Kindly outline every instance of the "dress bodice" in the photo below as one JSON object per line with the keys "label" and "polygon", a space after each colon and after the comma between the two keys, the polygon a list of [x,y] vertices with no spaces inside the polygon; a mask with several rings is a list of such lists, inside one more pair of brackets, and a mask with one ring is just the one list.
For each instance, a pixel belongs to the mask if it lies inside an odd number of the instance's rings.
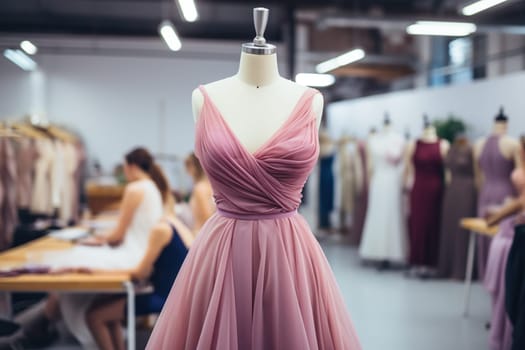
{"label": "dress bodice", "polygon": [[399,166],[403,153],[405,143],[401,135],[394,132],[389,131],[380,133],[371,137],[368,143],[369,151],[371,155],[374,170],[374,174],[388,174],[387,171],[398,171]]}
{"label": "dress bodice", "polygon": [[202,85],[200,89],[204,97],[204,103],[197,124],[195,151],[213,187],[215,201],[219,212],[236,217],[251,215],[259,216],[274,215],[291,212],[297,209],[301,201],[301,191],[308,176],[315,165],[319,154],[319,146],[315,115],[312,113],[311,102],[317,91],[313,89],[306,90],[285,122],[262,146],[252,153],[243,146],[227,124]]}
{"label": "dress bodice", "polygon": [[514,160],[505,158],[501,153],[499,145],[500,136],[494,135],[489,137],[486,141],[480,156],[479,161],[480,168],[483,172],[484,179],[489,183],[500,182],[504,182],[510,184],[510,177],[514,167]]}
{"label": "dress bodice", "polygon": [[459,178],[467,178],[472,179],[474,176],[473,160],[473,156],[472,147],[467,145],[465,146],[454,144],[451,148],[447,155],[445,159],[445,164],[447,168],[451,172],[453,180]]}
{"label": "dress bodice", "polygon": [[413,161],[416,173],[416,177],[419,179],[426,179],[441,178],[443,173],[443,161],[440,148],[440,141],[429,143],[418,140],[416,146],[413,157]]}

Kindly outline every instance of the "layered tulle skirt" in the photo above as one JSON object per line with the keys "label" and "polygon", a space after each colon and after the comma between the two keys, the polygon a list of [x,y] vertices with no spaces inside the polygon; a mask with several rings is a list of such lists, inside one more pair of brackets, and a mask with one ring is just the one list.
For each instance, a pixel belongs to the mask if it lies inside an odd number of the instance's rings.
{"label": "layered tulle skirt", "polygon": [[191,249],[173,287],[148,343],[147,349],[154,350],[200,349],[205,350],[216,349],[241,350],[286,349],[294,350],[335,349],[348,350],[361,348],[333,274],[323,253],[304,219],[298,213],[288,217],[260,220],[238,220],[215,214],[205,225]]}

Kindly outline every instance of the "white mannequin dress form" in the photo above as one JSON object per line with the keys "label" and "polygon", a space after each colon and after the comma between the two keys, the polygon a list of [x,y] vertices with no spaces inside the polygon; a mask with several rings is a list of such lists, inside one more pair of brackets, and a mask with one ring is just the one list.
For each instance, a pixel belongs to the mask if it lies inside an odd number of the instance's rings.
{"label": "white mannequin dress form", "polygon": [[390,125],[385,125],[382,131],[370,136],[367,146],[370,180],[368,203],[368,207],[362,239],[359,250],[359,254],[362,259],[380,262],[388,262],[401,263],[405,262],[407,254],[407,242],[406,227],[403,216],[402,207],[402,158],[405,142],[402,135],[392,130]]}
{"label": "white mannequin dress form", "polygon": [[[279,76],[276,54],[258,55],[242,52],[240,59],[239,71],[236,75],[205,85],[206,90],[228,125],[241,143],[248,151],[253,152],[274,134],[286,120],[305,91],[305,87]],[[194,118],[197,122],[204,101],[204,97],[199,89],[194,89],[192,96],[192,102]],[[322,94],[316,94],[312,103],[312,108],[317,118],[318,127],[320,126],[323,104]]]}
{"label": "white mannequin dress form", "polygon": [[193,105],[197,122],[195,151],[213,186],[218,210],[204,225],[184,262],[148,342],[147,350],[221,349],[242,350],[288,349],[361,350],[361,346],[326,258],[306,222],[297,211],[304,182],[316,163],[319,149],[317,129],[322,103],[312,101],[317,93],[281,78],[278,74],[275,54],[271,52],[252,54],[243,51],[238,75],[199,88],[193,95]]}

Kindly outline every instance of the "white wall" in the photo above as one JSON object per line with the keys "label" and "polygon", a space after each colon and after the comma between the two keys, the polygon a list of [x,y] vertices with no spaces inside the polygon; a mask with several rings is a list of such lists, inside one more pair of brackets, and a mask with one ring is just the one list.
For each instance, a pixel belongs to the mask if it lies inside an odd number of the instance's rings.
{"label": "white wall", "polygon": [[19,68],[0,56],[0,119],[4,119],[10,117],[18,116],[24,113],[27,113],[31,98],[29,85],[30,81],[28,74],[24,72]]}
{"label": "white wall", "polygon": [[194,134],[194,125],[191,108],[191,94],[193,89],[201,84],[234,74],[237,67],[235,62],[178,60],[158,58],[136,58],[81,56],[46,56],[40,59],[48,77],[47,87],[49,96],[48,111],[51,121],[68,125],[80,131],[86,139],[92,155],[98,157],[104,166],[111,166],[120,159],[125,152],[135,145],[145,145],[154,152],[173,153],[183,155],[193,150]]}
{"label": "white wall", "polygon": [[334,103],[330,104],[327,109],[328,127],[332,135],[337,138],[343,133],[363,137],[367,134],[371,127],[381,127],[385,111],[389,112],[392,120],[393,126],[401,132],[408,128],[413,138],[421,133],[423,121],[422,117],[426,112],[431,119],[446,118],[449,114],[453,114],[463,119],[468,125],[470,134],[475,137],[485,134],[490,130],[495,116],[502,104],[510,120],[510,134],[517,136],[525,132],[525,72],[521,72],[510,75],[471,83],[452,86],[405,91]]}

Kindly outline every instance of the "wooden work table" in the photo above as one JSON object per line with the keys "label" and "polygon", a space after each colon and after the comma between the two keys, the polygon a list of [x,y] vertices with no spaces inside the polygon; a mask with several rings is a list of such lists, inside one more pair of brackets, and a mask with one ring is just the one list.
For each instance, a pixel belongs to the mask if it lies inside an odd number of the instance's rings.
{"label": "wooden work table", "polygon": [[463,218],[460,222],[461,227],[469,231],[469,241],[465,283],[465,294],[464,311],[463,313],[465,317],[468,315],[468,310],[470,302],[470,295],[474,265],[475,252],[476,248],[476,235],[493,237],[499,233],[499,226],[488,226],[486,220],[479,218]]}
{"label": "wooden work table", "polygon": [[[80,273],[50,274],[27,274],[11,277],[0,277],[0,291],[15,292],[57,292],[76,293],[80,292],[87,293],[127,293],[128,309],[127,325],[128,339],[128,349],[135,350],[135,289],[129,274]],[[16,248],[11,249],[0,254],[0,269],[4,269],[23,266],[30,262],[30,258],[46,252],[71,249],[75,244],[47,236]]]}

